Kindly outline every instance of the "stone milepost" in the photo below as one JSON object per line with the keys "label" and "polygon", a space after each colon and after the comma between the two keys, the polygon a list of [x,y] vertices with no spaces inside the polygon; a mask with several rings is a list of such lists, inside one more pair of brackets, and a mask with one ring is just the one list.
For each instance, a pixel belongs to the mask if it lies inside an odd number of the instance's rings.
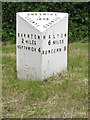
{"label": "stone milepost", "polygon": [[30,79],[43,80],[53,75],[63,71],[67,69],[67,55],[68,37],[68,15],[67,13],[49,12],[20,12],[16,14],[18,15],[17,16],[16,37],[17,38],[16,43],[16,53],[17,73],[17,77],[21,79]]}

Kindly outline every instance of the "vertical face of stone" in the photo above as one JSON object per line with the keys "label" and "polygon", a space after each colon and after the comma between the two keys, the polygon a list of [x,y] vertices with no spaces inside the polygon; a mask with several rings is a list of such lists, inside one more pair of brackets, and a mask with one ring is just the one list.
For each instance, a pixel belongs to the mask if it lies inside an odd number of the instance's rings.
{"label": "vertical face of stone", "polygon": [[19,12],[21,13],[17,13],[17,17],[16,36],[17,40],[16,41],[16,52],[17,58],[16,56],[17,62],[17,76],[22,79],[33,79],[42,80],[47,78],[67,68],[67,53],[68,27],[68,14],[66,13],[48,12]]}

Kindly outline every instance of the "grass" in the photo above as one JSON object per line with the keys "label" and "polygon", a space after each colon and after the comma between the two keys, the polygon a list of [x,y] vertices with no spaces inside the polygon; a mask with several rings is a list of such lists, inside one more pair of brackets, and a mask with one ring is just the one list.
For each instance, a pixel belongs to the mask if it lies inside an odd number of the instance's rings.
{"label": "grass", "polygon": [[69,44],[68,53],[68,70],[61,73],[55,76],[50,77],[50,78],[43,82],[31,80],[27,80],[25,81],[17,79],[16,74],[16,61],[15,48],[15,44],[6,43],[8,44],[4,46],[2,48],[3,51],[2,56],[2,64],[3,74],[2,89],[3,107],[3,111],[2,116],[5,118],[53,118],[51,117],[58,118],[87,118],[88,104],[88,45],[89,44],[85,43],[75,42],[77,43],[71,43]]}
{"label": "grass", "polygon": [[1,64],[2,62],[2,55],[1,57],[2,53],[1,55],[2,51],[2,48],[0,43],[0,118],[1,120],[2,112],[2,100],[1,102],[2,98],[2,78],[1,80],[2,72],[2,68],[1,70],[2,66]]}

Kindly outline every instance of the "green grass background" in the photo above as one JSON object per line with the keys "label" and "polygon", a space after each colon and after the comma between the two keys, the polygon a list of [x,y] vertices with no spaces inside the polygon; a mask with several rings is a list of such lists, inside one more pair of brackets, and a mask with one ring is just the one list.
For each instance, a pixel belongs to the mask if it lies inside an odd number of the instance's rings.
{"label": "green grass background", "polygon": [[3,72],[2,89],[2,101],[3,99],[2,107],[3,111],[2,116],[5,118],[53,118],[51,117],[60,118],[65,118],[63,117],[70,118],[87,118],[88,106],[88,45],[87,43],[75,42],[76,43],[71,43],[69,44],[68,53],[68,70],[56,75],[49,78],[45,81],[41,82],[40,81],[28,80],[21,80],[17,79],[16,72],[16,61],[15,44],[7,43],[8,44],[2,46],[2,68]]}

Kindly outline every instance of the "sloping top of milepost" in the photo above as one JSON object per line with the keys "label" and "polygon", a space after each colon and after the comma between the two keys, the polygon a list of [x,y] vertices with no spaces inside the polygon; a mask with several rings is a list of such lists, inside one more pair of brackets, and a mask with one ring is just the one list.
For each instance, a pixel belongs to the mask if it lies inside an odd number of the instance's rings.
{"label": "sloping top of milepost", "polygon": [[49,28],[62,19],[67,15],[67,13],[53,12],[18,12],[17,14],[25,20],[34,27],[41,32],[42,32]]}

